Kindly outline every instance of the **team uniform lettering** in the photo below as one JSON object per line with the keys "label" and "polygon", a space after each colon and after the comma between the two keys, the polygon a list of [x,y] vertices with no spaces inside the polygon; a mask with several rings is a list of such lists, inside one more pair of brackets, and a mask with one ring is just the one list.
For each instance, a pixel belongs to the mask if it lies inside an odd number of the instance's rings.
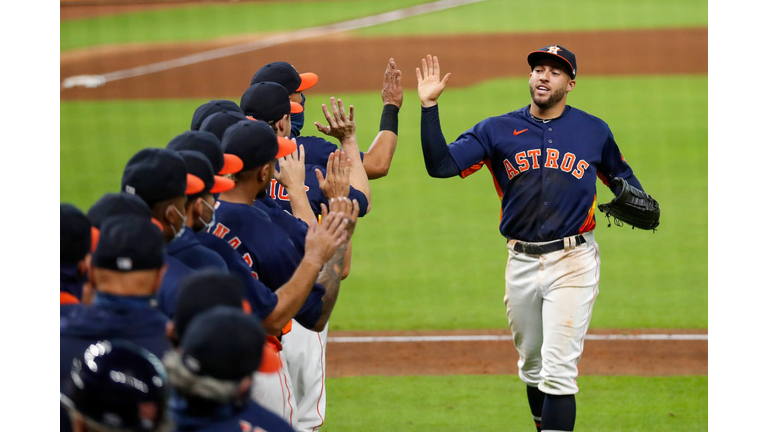
{"label": "team uniform lettering", "polygon": [[229,245],[233,247],[233,249],[237,249],[240,245],[242,243],[240,239],[237,237],[235,237],[228,241]]}
{"label": "team uniform lettering", "polygon": [[550,168],[557,169],[558,167],[557,161],[559,157],[559,152],[557,149],[553,149],[547,148],[547,159],[545,165],[546,168]]}
{"label": "team uniform lettering", "polygon": [[[577,169],[573,170],[576,157],[573,153],[569,152],[565,153],[560,164],[559,150],[550,148],[546,148],[547,156],[544,168],[559,169],[565,172],[571,172],[577,179],[581,179],[589,165],[586,161],[580,159],[575,168]],[[506,159],[502,162],[509,180],[522,173],[531,170],[541,169],[538,159],[541,155],[541,149],[531,149],[533,150],[523,151],[516,153],[514,158],[516,165]]]}
{"label": "team uniform lettering", "polygon": [[223,239],[230,231],[231,230],[219,222],[213,232],[215,236]]}
{"label": "team uniform lettering", "polygon": [[[289,195],[284,187],[277,182],[277,180],[273,179],[270,181],[269,194],[272,199],[285,201],[289,201],[290,199]],[[305,191],[309,191],[309,187],[305,185]]]}

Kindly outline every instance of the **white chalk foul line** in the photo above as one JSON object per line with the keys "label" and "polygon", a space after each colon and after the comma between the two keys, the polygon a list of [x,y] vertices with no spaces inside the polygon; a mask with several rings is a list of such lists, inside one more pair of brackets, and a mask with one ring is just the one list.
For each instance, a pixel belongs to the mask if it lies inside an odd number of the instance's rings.
{"label": "white chalk foul line", "polygon": [[102,86],[109,82],[163,71],[216,59],[240,54],[294,41],[364,28],[410,17],[480,2],[485,0],[441,0],[434,2],[338,23],[304,29],[264,38],[259,40],[198,53],[174,59],[107,73],[102,75],[80,75],[66,78],[61,85],[62,90],[78,86],[91,88]]}
{"label": "white chalk foul line", "polygon": [[[464,341],[468,342],[485,341],[512,341],[512,335],[447,335],[443,336],[391,336],[349,337],[328,337],[327,341],[337,343],[365,343],[388,342],[460,342]],[[585,336],[587,340],[618,340],[622,341],[631,340],[683,341],[695,341],[708,340],[708,334],[664,334],[612,335],[589,335]]]}

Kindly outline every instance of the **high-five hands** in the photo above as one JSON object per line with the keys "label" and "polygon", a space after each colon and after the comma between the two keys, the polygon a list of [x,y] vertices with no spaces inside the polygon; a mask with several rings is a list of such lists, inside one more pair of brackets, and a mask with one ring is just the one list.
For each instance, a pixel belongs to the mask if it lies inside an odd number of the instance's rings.
{"label": "high-five hands", "polygon": [[423,71],[416,67],[417,82],[418,84],[418,95],[423,107],[430,107],[437,104],[437,100],[447,85],[447,81],[452,73],[448,73],[440,80],[440,69],[437,56],[433,57],[428,54],[426,59],[422,59],[422,65]]}

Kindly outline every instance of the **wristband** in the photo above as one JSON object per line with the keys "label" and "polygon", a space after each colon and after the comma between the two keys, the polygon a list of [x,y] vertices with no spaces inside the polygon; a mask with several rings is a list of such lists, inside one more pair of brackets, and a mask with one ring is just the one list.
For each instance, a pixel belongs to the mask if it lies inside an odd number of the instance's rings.
{"label": "wristband", "polygon": [[397,135],[398,133],[398,118],[399,108],[392,104],[388,104],[383,107],[380,124],[380,131],[386,130],[391,131]]}

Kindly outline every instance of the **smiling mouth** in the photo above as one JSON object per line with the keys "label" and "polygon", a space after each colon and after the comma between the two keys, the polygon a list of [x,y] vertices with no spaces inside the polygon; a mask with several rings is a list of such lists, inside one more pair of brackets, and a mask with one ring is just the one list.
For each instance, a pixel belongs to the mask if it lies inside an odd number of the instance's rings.
{"label": "smiling mouth", "polygon": [[551,90],[551,89],[543,85],[540,85],[536,87],[536,93],[541,94],[546,94],[550,92]]}

